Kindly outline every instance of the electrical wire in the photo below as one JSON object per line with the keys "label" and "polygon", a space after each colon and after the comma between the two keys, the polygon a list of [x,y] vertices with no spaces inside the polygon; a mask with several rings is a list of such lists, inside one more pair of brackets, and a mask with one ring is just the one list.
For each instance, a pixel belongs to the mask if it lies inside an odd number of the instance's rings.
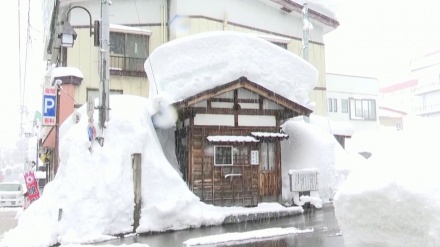
{"label": "electrical wire", "polygon": [[77,100],[76,102],[75,100],[67,91],[66,92],[62,86],[58,87],[61,89],[64,94],[65,92],[65,96],[66,95],[76,104],[78,104]]}
{"label": "electrical wire", "polygon": [[[158,90],[156,82],[154,73],[151,62],[151,58],[146,59],[149,61],[150,68],[153,75],[154,85],[155,83],[156,94],[158,94]],[[139,27],[141,28],[141,24],[139,15],[138,8],[136,1],[137,0],[132,0],[134,1],[137,15]]]}
{"label": "electrical wire", "polygon": [[29,43],[30,39],[31,41],[30,32],[30,12],[31,0],[28,0],[27,20],[27,26],[26,43],[25,58],[24,65],[23,84],[23,89],[21,101],[21,104],[24,105],[25,98],[26,92],[26,88],[27,70],[28,59]]}

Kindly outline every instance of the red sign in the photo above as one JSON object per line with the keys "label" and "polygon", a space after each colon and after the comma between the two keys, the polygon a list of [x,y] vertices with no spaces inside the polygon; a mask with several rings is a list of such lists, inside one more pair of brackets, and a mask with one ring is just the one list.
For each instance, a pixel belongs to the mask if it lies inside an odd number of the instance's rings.
{"label": "red sign", "polygon": [[27,172],[25,173],[24,174],[24,179],[26,184],[27,192],[27,197],[29,201],[29,204],[36,200],[40,198],[39,191],[37,181],[33,172]]}

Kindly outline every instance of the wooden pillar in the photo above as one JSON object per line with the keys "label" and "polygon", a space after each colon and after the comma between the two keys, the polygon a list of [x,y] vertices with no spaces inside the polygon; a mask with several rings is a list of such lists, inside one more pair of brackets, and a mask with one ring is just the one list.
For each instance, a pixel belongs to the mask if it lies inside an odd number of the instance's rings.
{"label": "wooden pillar", "polygon": [[134,234],[139,225],[140,216],[141,204],[142,200],[141,193],[141,185],[142,187],[141,178],[142,171],[141,168],[141,154],[137,153],[133,154],[132,155],[132,160],[133,180],[133,184],[134,200],[135,206],[134,204],[133,220],[134,218],[133,229]]}

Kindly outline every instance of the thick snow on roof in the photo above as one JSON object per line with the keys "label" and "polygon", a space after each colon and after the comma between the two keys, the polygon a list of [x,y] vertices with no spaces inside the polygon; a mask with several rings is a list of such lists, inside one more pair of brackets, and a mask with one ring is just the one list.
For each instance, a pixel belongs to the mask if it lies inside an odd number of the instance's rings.
{"label": "thick snow on roof", "polygon": [[400,131],[390,128],[386,131],[381,131],[380,136],[366,136],[366,141],[374,142],[373,155],[366,161],[367,165],[354,169],[345,182],[340,188],[334,200],[335,212],[343,234],[346,246],[437,246],[440,241],[440,187],[438,175],[438,168],[440,139],[439,118],[414,118],[404,124],[404,129]]}
{"label": "thick snow on roof", "polygon": [[243,76],[256,83],[288,99],[304,106],[309,104],[308,92],[315,86],[318,76],[318,71],[310,64],[295,54],[264,40],[245,33],[226,31],[217,31],[197,34],[171,41],[155,49],[145,63],[145,67],[150,83],[150,95],[154,97],[155,93],[165,94],[175,101],[179,101],[204,91],[233,81]]}
{"label": "thick snow on roof", "polygon": [[299,4],[304,5],[304,3],[307,3],[309,8],[317,12],[333,19],[337,19],[337,13],[338,5],[336,1],[332,0],[289,0],[287,1],[295,2]]}
{"label": "thick snow on roof", "polygon": [[258,142],[260,141],[254,138],[255,137],[247,136],[208,136],[207,139],[211,142]]}
{"label": "thick snow on roof", "polygon": [[51,82],[52,82],[54,78],[59,77],[74,76],[79,78],[83,78],[83,74],[82,73],[78,68],[74,67],[56,67],[51,70]]}
{"label": "thick snow on roof", "polygon": [[279,137],[277,138],[284,137],[288,137],[288,135],[284,133],[265,132],[251,132],[252,135],[258,137]]}

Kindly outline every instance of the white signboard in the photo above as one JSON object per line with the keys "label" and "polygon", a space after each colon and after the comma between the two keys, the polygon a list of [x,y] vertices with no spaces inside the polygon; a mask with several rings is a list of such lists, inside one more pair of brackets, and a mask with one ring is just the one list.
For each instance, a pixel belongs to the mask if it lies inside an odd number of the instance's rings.
{"label": "white signboard", "polygon": [[57,105],[56,107],[57,99],[57,89],[54,87],[46,87],[45,89],[44,87],[43,102],[43,115],[42,122],[43,126],[52,126],[56,125],[56,111]]}
{"label": "white signboard", "polygon": [[259,165],[259,151],[257,150],[251,150],[251,165]]}
{"label": "white signboard", "polygon": [[294,170],[290,175],[289,173],[290,179],[290,183],[291,191],[294,192],[314,191],[318,191],[319,189],[318,177],[319,173],[317,170]]}

